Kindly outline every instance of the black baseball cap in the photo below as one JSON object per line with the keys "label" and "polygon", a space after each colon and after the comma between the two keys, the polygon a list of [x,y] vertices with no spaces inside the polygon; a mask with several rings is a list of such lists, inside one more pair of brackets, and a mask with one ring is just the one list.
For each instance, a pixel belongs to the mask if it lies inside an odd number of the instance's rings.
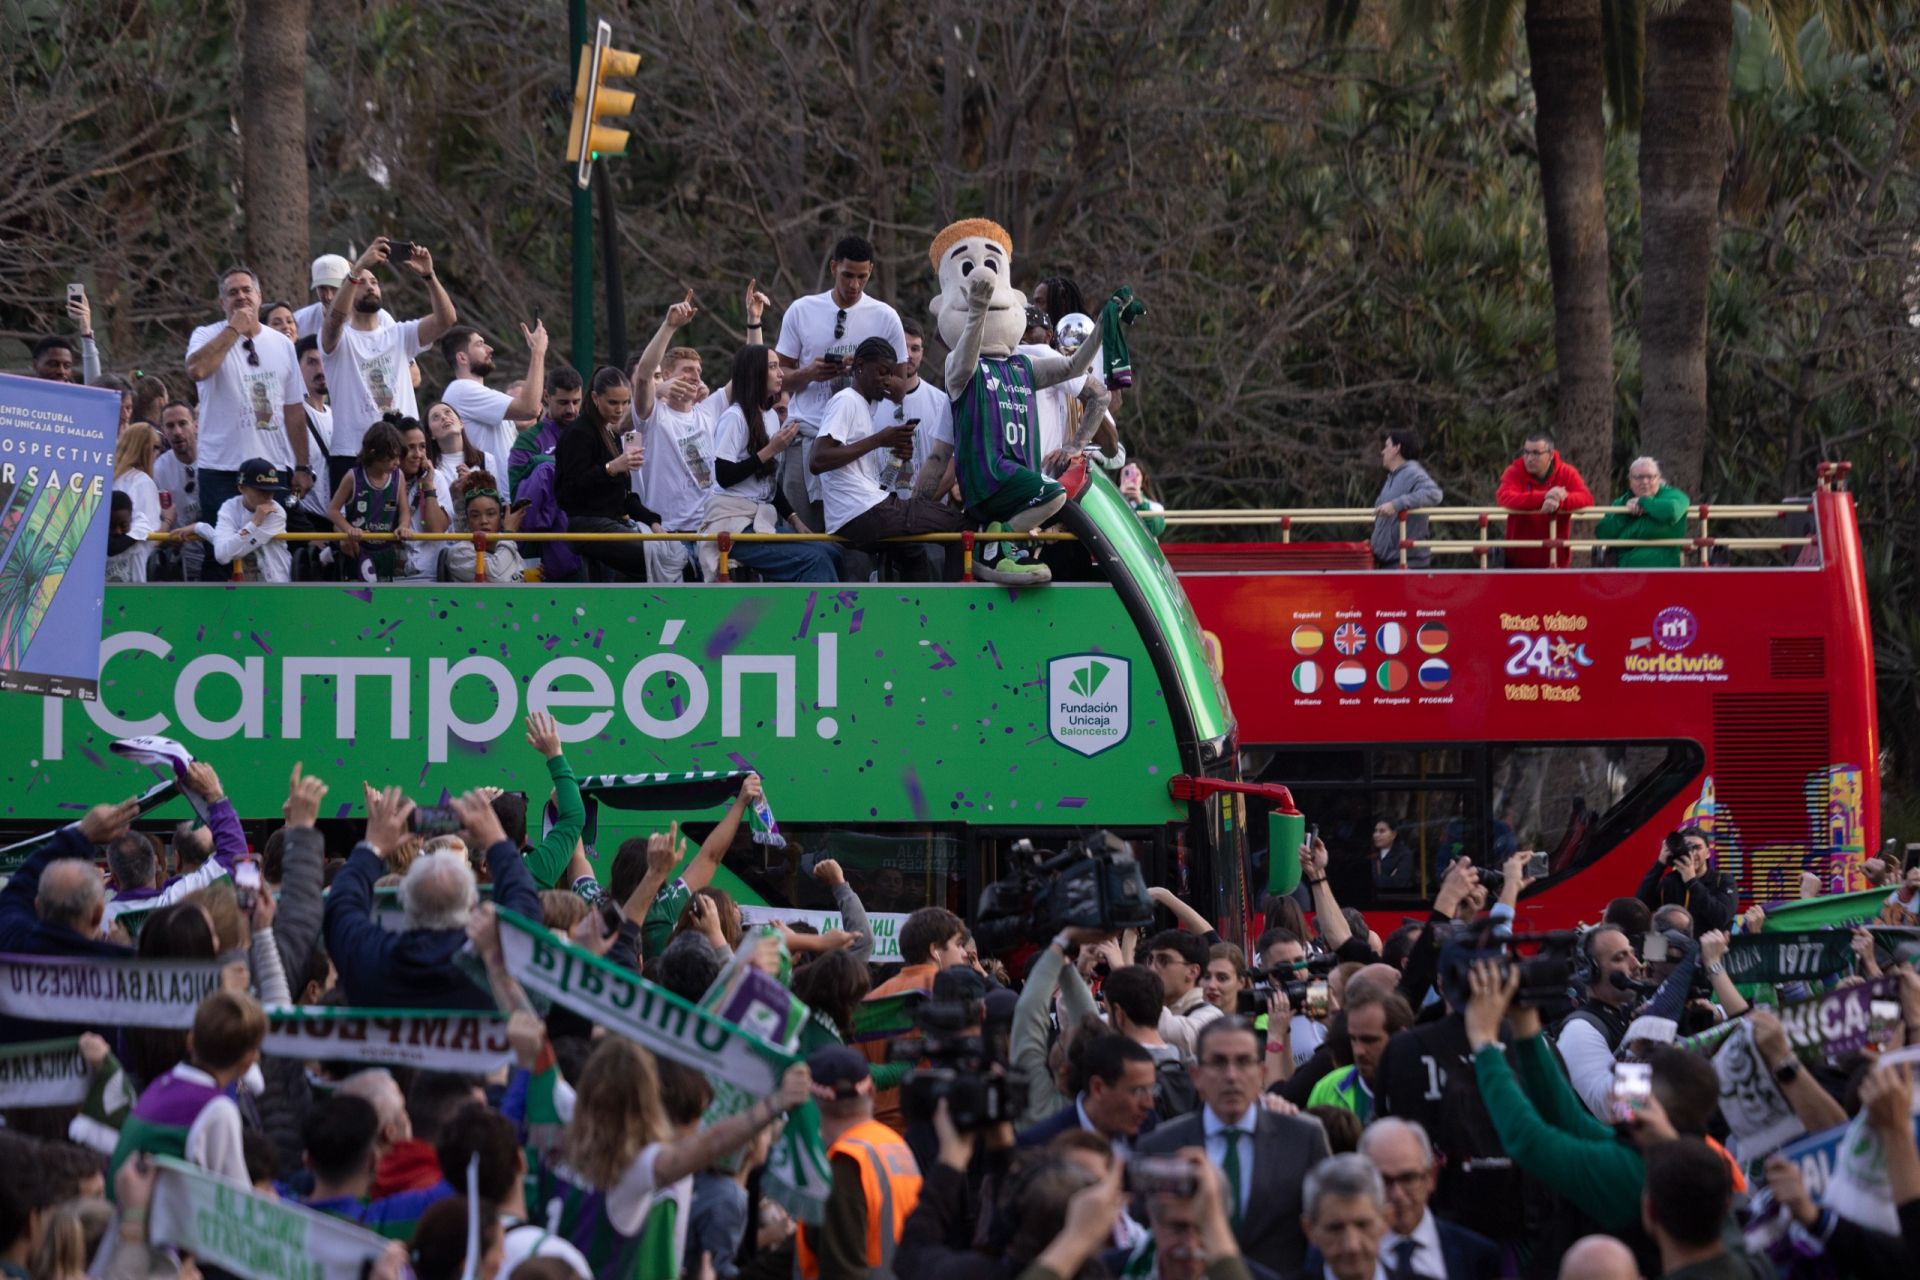
{"label": "black baseball cap", "polygon": [[840,1045],[828,1045],[814,1051],[806,1060],[811,1074],[814,1094],[820,1099],[849,1098],[872,1092],[870,1067],[865,1057],[854,1049]]}
{"label": "black baseball cap", "polygon": [[289,491],[290,485],[284,471],[275,464],[261,458],[253,458],[245,461],[239,470],[237,483],[241,486],[258,489],[272,493],[284,493]]}

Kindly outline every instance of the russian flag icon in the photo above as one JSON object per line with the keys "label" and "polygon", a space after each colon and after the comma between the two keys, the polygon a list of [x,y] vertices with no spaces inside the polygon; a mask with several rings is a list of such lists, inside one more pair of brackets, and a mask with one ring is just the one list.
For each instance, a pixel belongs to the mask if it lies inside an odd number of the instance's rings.
{"label": "russian flag icon", "polygon": [[1445,688],[1450,681],[1450,666],[1446,660],[1439,658],[1429,658],[1421,663],[1418,674],[1418,679],[1422,688],[1429,691],[1435,691]]}

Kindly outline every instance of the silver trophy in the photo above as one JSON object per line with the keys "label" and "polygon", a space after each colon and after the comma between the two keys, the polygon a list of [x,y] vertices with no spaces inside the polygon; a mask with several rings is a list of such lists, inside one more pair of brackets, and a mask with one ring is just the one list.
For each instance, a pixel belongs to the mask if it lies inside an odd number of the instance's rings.
{"label": "silver trophy", "polygon": [[1056,347],[1062,354],[1071,355],[1096,332],[1095,322],[1085,314],[1076,312],[1063,316],[1055,326]]}

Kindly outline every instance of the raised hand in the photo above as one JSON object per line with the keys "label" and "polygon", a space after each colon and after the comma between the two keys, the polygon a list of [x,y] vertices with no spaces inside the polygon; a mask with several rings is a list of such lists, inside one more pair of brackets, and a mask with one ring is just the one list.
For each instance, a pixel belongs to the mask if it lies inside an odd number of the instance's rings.
{"label": "raised hand", "polygon": [[744,292],[744,307],[748,325],[751,327],[761,322],[765,309],[771,306],[771,298],[759,289],[756,277],[749,280]]}
{"label": "raised hand", "polygon": [[847,882],[844,871],[838,862],[832,859],[823,859],[815,863],[812,873],[814,877],[830,888]]}
{"label": "raised hand", "polygon": [[1465,1014],[1465,1028],[1470,1045],[1476,1049],[1498,1041],[1501,1022],[1519,984],[1518,968],[1492,961],[1481,961],[1474,964],[1470,976],[1471,995]]}
{"label": "raised hand", "polygon": [[414,244],[412,256],[405,263],[415,274],[424,278],[432,276],[434,271],[433,259],[428,248],[421,244]]}
{"label": "raised hand", "polygon": [[415,807],[414,802],[397,787],[389,787],[381,791],[376,791],[369,787],[367,793],[368,822],[365,841],[375,852],[383,857],[394,850],[408,835],[408,820]]}
{"label": "raised hand", "polygon": [[104,804],[93,807],[78,823],[80,834],[93,844],[106,844],[125,832],[139,813],[138,800],[130,798],[116,804]]}
{"label": "raised hand", "polygon": [[971,277],[968,287],[969,310],[984,311],[996,293],[996,278],[985,272],[979,272]]}
{"label": "raised hand", "polygon": [[506,839],[505,833],[488,797],[482,791],[471,791],[452,799],[452,806],[461,817],[465,831],[471,838],[469,847],[484,851]]}
{"label": "raised hand", "polygon": [[376,236],[355,262],[350,278],[357,280],[361,273],[366,271],[374,265],[387,262],[390,242],[387,236]]}
{"label": "raised hand", "polygon": [[542,353],[548,348],[550,339],[543,320],[537,318],[531,330],[523,323],[520,327],[527,344],[531,352]]}
{"label": "raised hand", "polygon": [[804,1062],[797,1062],[788,1068],[782,1078],[779,1089],[774,1096],[774,1101],[779,1111],[785,1112],[794,1109],[810,1099],[812,1084],[810,1070]]}
{"label": "raised hand", "polygon": [[549,714],[542,712],[533,712],[526,719],[528,744],[549,760],[561,756],[562,748],[557,724]]}
{"label": "raised hand", "polygon": [[694,302],[694,291],[687,287],[683,301],[670,305],[666,317],[666,323],[669,328],[678,329],[690,323],[697,314],[699,309]]}

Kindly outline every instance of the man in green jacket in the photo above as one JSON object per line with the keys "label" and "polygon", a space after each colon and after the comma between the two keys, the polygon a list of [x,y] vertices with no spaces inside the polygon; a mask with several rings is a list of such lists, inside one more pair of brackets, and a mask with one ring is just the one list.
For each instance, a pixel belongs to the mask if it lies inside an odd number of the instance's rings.
{"label": "man in green jacket", "polygon": [[[1629,465],[1630,494],[1623,513],[1608,515],[1597,524],[1594,537],[1603,540],[1669,540],[1687,537],[1688,494],[1664,483],[1657,460],[1644,455]],[[1622,568],[1680,568],[1684,547],[1652,546],[1609,548],[1611,561]]]}

